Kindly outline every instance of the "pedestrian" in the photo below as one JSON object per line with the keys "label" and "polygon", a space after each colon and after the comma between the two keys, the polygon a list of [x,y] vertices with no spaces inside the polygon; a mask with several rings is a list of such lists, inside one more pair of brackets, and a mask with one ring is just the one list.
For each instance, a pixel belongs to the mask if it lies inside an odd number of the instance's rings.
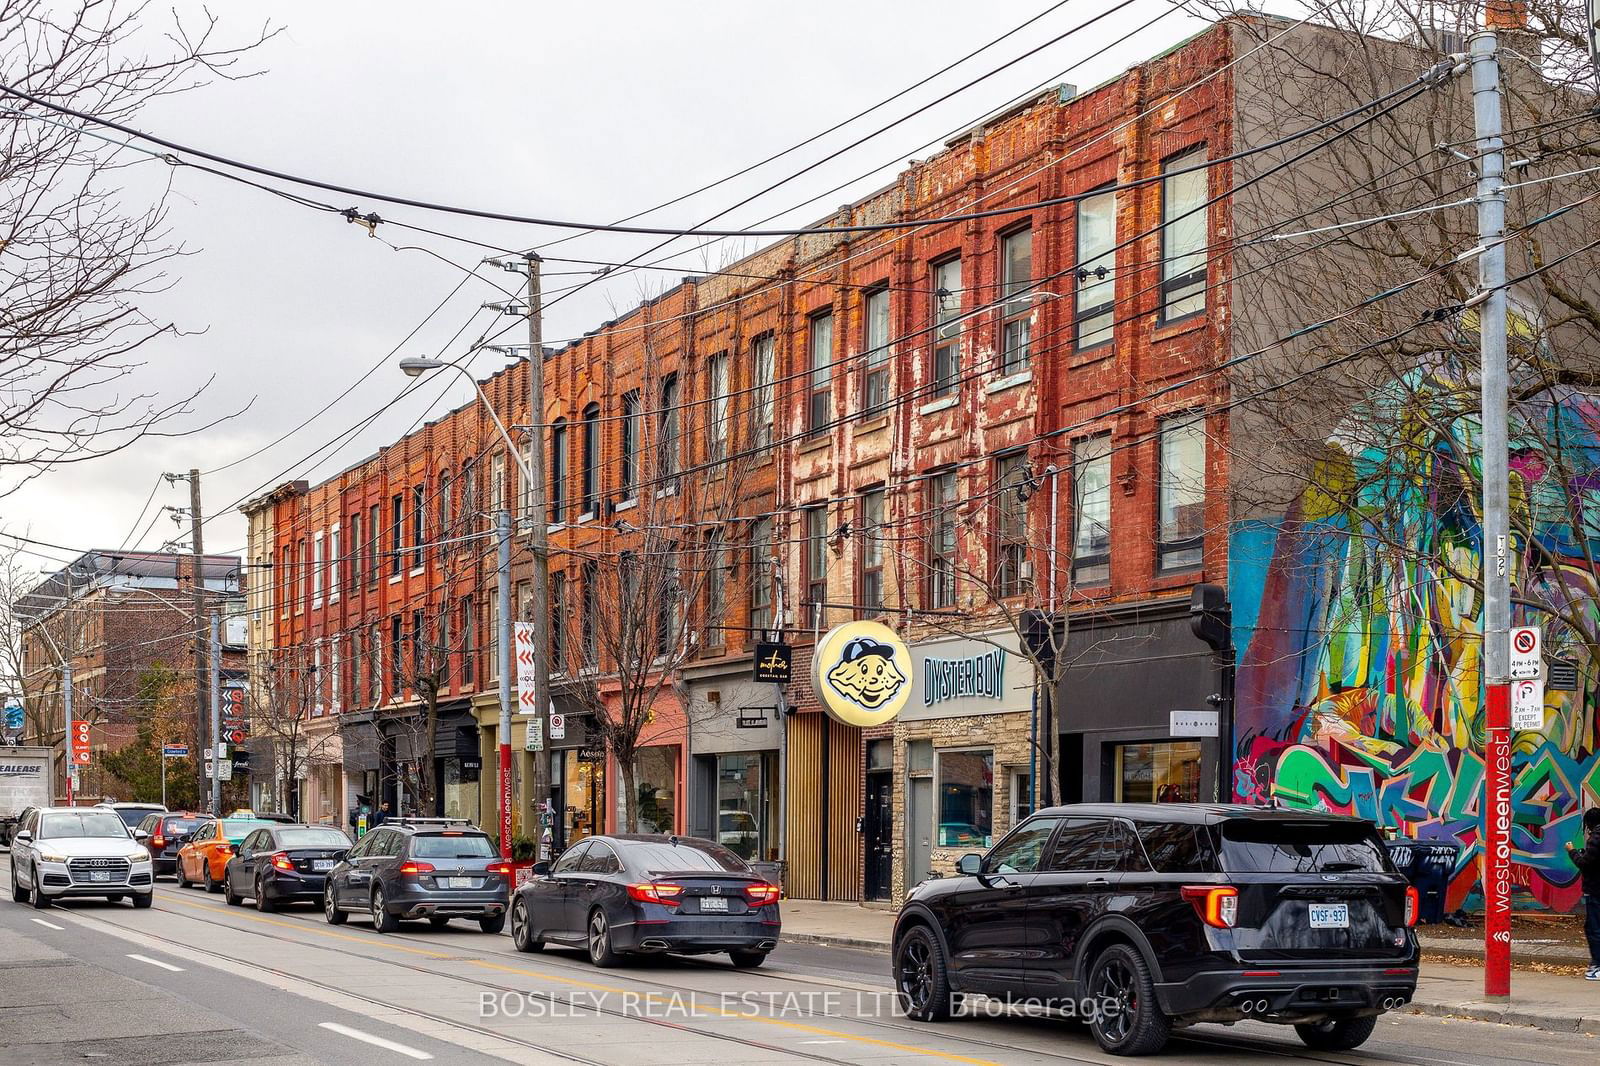
{"label": "pedestrian", "polygon": [[381,802],[377,811],[374,815],[371,824],[373,828],[385,824],[389,817],[390,806],[388,802]]}
{"label": "pedestrian", "polygon": [[1568,844],[1568,855],[1581,876],[1585,908],[1585,922],[1584,929],[1590,956],[1590,965],[1585,975],[1587,980],[1600,982],[1600,808],[1590,808],[1584,812],[1582,821],[1585,837],[1584,846],[1578,849]]}

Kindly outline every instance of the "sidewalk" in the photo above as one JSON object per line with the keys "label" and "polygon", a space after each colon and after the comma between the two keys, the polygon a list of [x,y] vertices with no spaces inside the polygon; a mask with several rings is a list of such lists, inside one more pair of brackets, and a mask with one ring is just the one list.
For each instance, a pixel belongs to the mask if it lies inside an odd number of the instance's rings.
{"label": "sidewalk", "polygon": [[[1583,981],[1580,970],[1588,959],[1567,946],[1553,941],[1514,943],[1513,956],[1518,967],[1512,975],[1512,997],[1504,1004],[1483,999],[1482,945],[1465,938],[1424,934],[1420,936],[1425,958],[1416,996],[1410,1008],[1416,1013],[1526,1026],[1553,1031],[1600,1034],[1600,983]],[[783,940],[888,953],[896,912],[891,909],[791,899],[782,902]],[[1558,973],[1520,968],[1527,966],[1562,970]]]}

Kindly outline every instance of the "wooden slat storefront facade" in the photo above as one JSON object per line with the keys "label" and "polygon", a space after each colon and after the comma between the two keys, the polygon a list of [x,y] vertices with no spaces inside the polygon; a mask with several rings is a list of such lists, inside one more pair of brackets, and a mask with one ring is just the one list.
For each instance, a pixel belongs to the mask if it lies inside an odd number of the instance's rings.
{"label": "wooden slat storefront facade", "polygon": [[862,898],[862,846],[858,826],[864,803],[862,730],[842,724],[819,712],[799,713],[789,720],[787,732],[787,854],[786,893],[793,898],[856,902]]}

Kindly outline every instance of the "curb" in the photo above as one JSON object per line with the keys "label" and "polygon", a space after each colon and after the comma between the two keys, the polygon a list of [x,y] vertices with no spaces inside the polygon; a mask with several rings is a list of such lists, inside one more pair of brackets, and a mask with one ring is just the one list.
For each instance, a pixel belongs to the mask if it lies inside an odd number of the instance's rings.
{"label": "curb", "polygon": [[1490,1023],[1533,1028],[1543,1031],[1600,1035],[1600,1016],[1583,1016],[1572,1014],[1544,1014],[1516,1007],[1492,1005],[1482,1001],[1472,1001],[1456,1003],[1436,1003],[1415,999],[1408,1005],[1408,1013],[1425,1016],[1458,1018]]}
{"label": "curb", "polygon": [[885,955],[889,953],[890,946],[887,942],[860,938],[854,938],[825,935],[794,933],[785,930],[780,933],[780,942],[804,944],[827,947],[836,947],[863,950]]}

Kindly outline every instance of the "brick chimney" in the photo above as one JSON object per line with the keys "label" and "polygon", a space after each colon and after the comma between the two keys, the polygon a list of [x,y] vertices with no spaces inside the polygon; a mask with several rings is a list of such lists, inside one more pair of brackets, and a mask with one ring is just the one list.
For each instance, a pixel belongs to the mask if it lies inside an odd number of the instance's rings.
{"label": "brick chimney", "polygon": [[1486,0],[1485,11],[1485,28],[1492,30],[1519,30],[1524,31],[1528,29],[1526,0]]}

